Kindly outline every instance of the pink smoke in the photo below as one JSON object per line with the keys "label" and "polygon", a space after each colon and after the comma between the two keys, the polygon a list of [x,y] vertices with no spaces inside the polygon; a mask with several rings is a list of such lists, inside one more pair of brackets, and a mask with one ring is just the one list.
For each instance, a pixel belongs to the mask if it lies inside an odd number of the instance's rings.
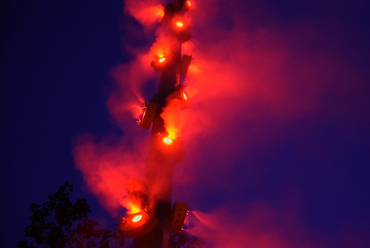
{"label": "pink smoke", "polygon": [[[235,168],[237,157],[256,146],[271,147],[275,141],[285,137],[284,130],[294,119],[316,114],[320,106],[320,101],[336,77],[349,78],[348,66],[336,54],[336,50],[327,43],[321,41],[325,35],[305,24],[287,27],[273,24],[274,17],[261,24],[258,15],[265,10],[263,4],[247,7],[235,0],[224,2],[207,0],[193,2],[194,9],[189,13],[190,32],[193,36],[192,40],[183,45],[183,52],[194,57],[184,84],[192,107],[181,112],[179,101],[173,101],[166,108],[163,115],[167,125],[175,128],[176,136],[182,139],[188,155],[182,163],[175,168],[175,200],[189,201],[204,189],[210,189],[230,192],[236,188],[229,185],[231,173]],[[76,166],[82,172],[90,190],[98,196],[103,206],[115,213],[119,207],[127,207],[124,202],[129,198],[127,188],[121,186],[123,181],[142,176],[148,143],[148,131],[138,129],[134,120],[140,113],[140,106],[149,99],[143,99],[145,84],[154,79],[158,82],[160,78],[149,65],[154,56],[166,55],[168,49],[163,44],[169,42],[159,28],[156,32],[157,40],[151,48],[133,52],[134,59],[130,62],[112,69],[112,75],[116,82],[118,89],[112,93],[108,100],[108,108],[115,123],[121,127],[125,135],[112,141],[95,141],[90,135],[82,136],[78,141],[74,150]],[[258,202],[249,205],[241,204],[240,209],[235,211],[235,204],[229,204],[209,214],[194,212],[199,220],[188,232],[206,239],[207,247],[242,247],[246,244],[252,247],[314,247],[309,240],[309,230],[300,221],[299,208],[292,211],[283,211]],[[126,1],[126,12],[136,18],[138,22],[146,28],[154,27],[158,16],[152,14],[159,10],[160,1]],[[244,165],[251,171],[245,178],[249,187],[260,187],[260,181],[251,163]],[[219,23],[226,17],[231,24]],[[144,33],[149,30],[135,30]],[[124,43],[125,48],[132,45]]]}
{"label": "pink smoke", "polygon": [[244,247],[267,248],[271,247],[278,248],[292,248],[299,247],[306,248],[315,247],[309,239],[309,232],[301,223],[296,213],[291,211],[283,211],[272,208],[265,204],[256,202],[256,203],[249,205],[234,203],[233,206],[228,205],[217,209],[210,213],[203,213],[198,211],[194,211],[188,216],[190,224],[192,221],[194,226],[184,230],[190,234],[202,238],[205,242],[205,247],[221,248],[238,248]]}
{"label": "pink smoke", "polygon": [[[87,188],[99,198],[100,204],[115,216],[124,207],[130,210],[132,209],[130,202],[141,199],[130,199],[129,191],[141,190],[140,183],[136,184],[128,179],[141,177],[142,175],[145,163],[145,155],[146,150],[137,142],[129,144],[121,138],[113,137],[106,137],[97,143],[90,134],[85,134],[75,139],[73,154],[75,159],[76,167],[82,172]],[[140,189],[134,189],[138,187]],[[149,193],[145,191],[143,193]]]}

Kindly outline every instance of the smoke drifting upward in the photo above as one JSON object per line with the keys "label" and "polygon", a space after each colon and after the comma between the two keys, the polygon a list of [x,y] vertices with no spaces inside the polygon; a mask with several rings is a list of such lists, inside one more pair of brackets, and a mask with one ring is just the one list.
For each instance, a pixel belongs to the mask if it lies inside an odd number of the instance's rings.
{"label": "smoke drifting upward", "polygon": [[112,115],[116,123],[124,130],[129,130],[138,133],[135,122],[132,121],[132,117],[136,119],[142,114],[143,105],[147,99],[144,99],[142,89],[146,83],[154,78],[154,72],[148,65],[151,61],[148,55],[139,54],[136,59],[127,64],[120,65],[112,69],[111,74],[119,88],[112,93],[108,100],[108,109]]}
{"label": "smoke drifting upward", "polygon": [[[157,189],[155,185],[146,185],[142,179],[145,169],[146,156],[149,139],[149,132],[138,127],[136,121],[143,112],[143,104],[149,100],[144,98],[144,90],[148,83],[152,81],[158,77],[150,66],[152,59],[162,54],[168,53],[164,44],[169,41],[158,30],[158,41],[149,49],[143,52],[139,49],[129,51],[135,56],[129,63],[120,65],[112,69],[111,74],[118,87],[110,96],[107,103],[108,110],[112,114],[113,120],[125,133],[121,138],[113,135],[97,141],[92,135],[86,134],[76,137],[73,152],[76,166],[82,173],[88,189],[98,197],[100,202],[112,215],[116,216],[124,207],[132,212],[137,212],[143,204],[153,203],[157,199],[150,199],[151,191]],[[155,1],[126,1],[125,12],[135,17],[138,22],[146,28],[150,28],[157,24],[164,14],[164,7]],[[127,47],[132,44],[123,44]]]}
{"label": "smoke drifting upward", "polygon": [[134,17],[142,26],[147,27],[153,26],[159,22],[163,16],[164,12],[164,8],[162,2],[164,1],[152,0],[126,0],[125,3],[125,13],[126,13]]}
{"label": "smoke drifting upward", "polygon": [[[248,211],[237,210],[234,203],[223,205],[222,210],[218,210],[217,195],[228,199],[244,193],[247,187],[255,189],[263,187],[269,168],[256,169],[252,159],[256,150],[263,156],[266,151],[273,154],[277,141],[284,138],[292,122],[318,113],[324,97],[338,79],[349,80],[353,74],[352,69],[341,57],[331,38],[322,31],[329,28],[330,23],[323,20],[320,26],[313,21],[314,14],[303,14],[293,22],[283,22],[268,2],[224,1],[201,0],[192,2],[193,9],[188,14],[192,40],[183,44],[183,54],[192,55],[194,59],[183,82],[191,108],[184,110],[183,102],[175,97],[169,98],[162,116],[167,132],[174,138],[178,137],[183,141],[187,154],[185,160],[174,169],[175,200],[188,201],[194,209],[203,204],[202,210],[212,212],[208,214],[195,213],[199,220],[189,232],[202,237],[209,242],[207,247],[245,247],[246,243],[253,247],[316,247],[309,242],[309,231],[300,220],[300,204],[292,210],[281,210],[284,206],[274,207],[249,199],[239,205]],[[151,99],[144,99],[146,83],[159,81],[159,77],[150,66],[151,60],[171,54],[168,46],[171,42],[161,28],[153,29],[163,12],[164,1],[125,1],[125,13],[133,16],[143,26],[134,31],[140,33],[155,32],[156,40],[152,46],[133,51],[134,59],[128,63],[112,69],[112,76],[119,87],[108,99],[108,108],[116,124],[126,133],[121,138],[108,138],[98,142],[88,134],[77,139],[74,154],[77,168],[81,170],[90,190],[100,198],[102,205],[115,214],[120,207],[130,208],[130,203],[136,205],[144,200],[153,185],[143,186],[138,178],[143,174],[149,132],[136,126],[134,119],[140,115],[141,105]],[[286,184],[274,185],[277,192],[274,200],[278,202],[285,201]],[[351,86],[345,85],[334,93],[340,98],[342,93],[351,90]],[[133,47],[129,39],[123,39],[124,47]],[[295,164],[292,170],[300,167]]]}
{"label": "smoke drifting upward", "polygon": [[121,138],[111,137],[107,137],[97,143],[91,135],[87,134],[77,137],[73,152],[77,169],[81,171],[86,182],[88,189],[98,197],[101,205],[105,207],[112,215],[116,216],[123,206],[130,211],[136,211],[141,205],[145,196],[149,194],[149,191],[141,181],[140,178],[144,169],[145,158],[143,148],[136,144],[129,144]]}
{"label": "smoke drifting upward", "polygon": [[[235,158],[240,157],[248,147],[262,141],[269,143],[284,136],[282,129],[292,121],[317,112],[320,100],[337,77],[348,77],[345,65],[339,60],[335,59],[335,50],[329,48],[329,43],[322,43],[323,35],[306,24],[299,26],[277,26],[269,10],[258,9],[264,6],[249,6],[246,2],[232,1],[225,4],[221,1],[196,1],[196,7],[190,14],[194,27],[191,31],[193,37],[190,45],[184,47],[184,53],[192,54],[194,58],[185,82],[187,92],[193,106],[187,111],[180,113],[186,121],[179,136],[183,139],[188,151],[186,166],[181,166],[177,171],[177,180],[185,185],[203,180],[210,180],[207,171],[211,171],[218,166],[231,168]],[[263,17],[267,19],[262,24],[259,16],[264,10]],[[209,183],[218,184],[219,180],[215,178]]]}

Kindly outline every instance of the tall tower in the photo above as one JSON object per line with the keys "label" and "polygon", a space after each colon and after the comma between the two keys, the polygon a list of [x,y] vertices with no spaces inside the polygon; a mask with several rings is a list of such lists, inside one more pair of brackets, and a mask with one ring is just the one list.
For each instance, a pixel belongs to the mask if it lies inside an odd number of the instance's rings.
{"label": "tall tower", "polygon": [[[181,51],[181,44],[189,40],[191,36],[188,31],[189,27],[184,20],[184,16],[191,6],[190,1],[178,0],[174,0],[174,2],[167,5],[161,25],[168,28],[168,40],[171,41],[169,53],[159,57],[150,64],[156,71],[161,73],[158,91],[151,100],[142,121],[142,127],[149,129],[152,121],[152,127],[145,176],[145,180],[148,186],[155,185],[155,190],[150,197],[158,200],[154,204],[154,217],[149,216],[146,225],[139,228],[145,235],[138,234],[135,240],[135,248],[167,248],[169,245],[169,236],[171,221],[173,210],[171,210],[172,194],[173,172],[175,166],[185,156],[185,152],[182,148],[181,140],[173,138],[165,127],[165,123],[161,116],[165,108],[169,102],[169,97],[179,97],[186,101],[187,97],[182,92],[183,88],[180,82],[180,76],[185,76],[192,57],[187,55],[182,56]],[[148,232],[142,231],[147,227]]]}

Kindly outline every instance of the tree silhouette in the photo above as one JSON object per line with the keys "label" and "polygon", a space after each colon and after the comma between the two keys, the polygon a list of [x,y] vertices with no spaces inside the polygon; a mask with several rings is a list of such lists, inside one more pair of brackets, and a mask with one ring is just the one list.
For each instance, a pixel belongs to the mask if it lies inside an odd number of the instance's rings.
{"label": "tree silhouette", "polygon": [[197,247],[201,248],[205,244],[203,240],[197,237],[193,236],[190,235],[183,231],[178,235],[171,234],[169,243],[170,241],[169,247],[172,248],[197,248]]}
{"label": "tree silhouette", "polygon": [[[22,248],[93,248],[95,247],[100,248],[121,247],[128,248],[132,247],[125,235],[118,227],[113,230],[99,228],[98,222],[88,217],[88,213],[91,213],[91,207],[87,203],[86,199],[80,198],[73,204],[68,196],[73,192],[73,184],[67,181],[56,193],[48,196],[48,200],[41,205],[32,203],[29,209],[32,213],[30,218],[31,222],[25,229],[25,234],[26,240],[20,240],[15,247]],[[201,247],[205,243],[200,239],[183,232],[179,235],[175,235],[171,234],[169,248],[193,247]]]}
{"label": "tree silhouette", "polygon": [[88,213],[91,213],[91,208],[87,203],[86,199],[80,198],[73,204],[68,196],[73,190],[73,184],[67,181],[56,193],[48,196],[48,201],[39,206],[38,204],[32,203],[29,209],[32,213],[30,219],[32,223],[25,228],[25,236],[28,240],[22,240],[18,242],[16,247],[21,248],[62,248],[66,247],[73,248],[89,248],[97,247],[101,248],[118,247],[125,247],[125,235],[118,227],[114,231],[99,228],[98,222],[88,217]]}

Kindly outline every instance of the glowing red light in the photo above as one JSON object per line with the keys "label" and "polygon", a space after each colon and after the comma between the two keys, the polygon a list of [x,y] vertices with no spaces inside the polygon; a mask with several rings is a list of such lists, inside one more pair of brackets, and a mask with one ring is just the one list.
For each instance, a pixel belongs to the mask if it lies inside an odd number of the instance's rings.
{"label": "glowing red light", "polygon": [[162,139],[164,140],[163,141],[167,144],[170,144],[174,141],[171,139],[166,137]]}
{"label": "glowing red light", "polygon": [[190,8],[191,4],[190,1],[187,1],[187,4]]}
{"label": "glowing red light", "polygon": [[183,27],[184,24],[182,22],[178,22],[175,24],[179,27]]}
{"label": "glowing red light", "polygon": [[164,57],[160,59],[159,58],[158,62],[161,63],[165,61],[165,58]]}
{"label": "glowing red light", "polygon": [[183,95],[184,100],[187,100],[187,97],[185,93],[181,94]]}
{"label": "glowing red light", "polygon": [[141,220],[142,219],[142,215],[140,214],[138,215],[137,215],[132,218],[132,222],[137,222]]}

